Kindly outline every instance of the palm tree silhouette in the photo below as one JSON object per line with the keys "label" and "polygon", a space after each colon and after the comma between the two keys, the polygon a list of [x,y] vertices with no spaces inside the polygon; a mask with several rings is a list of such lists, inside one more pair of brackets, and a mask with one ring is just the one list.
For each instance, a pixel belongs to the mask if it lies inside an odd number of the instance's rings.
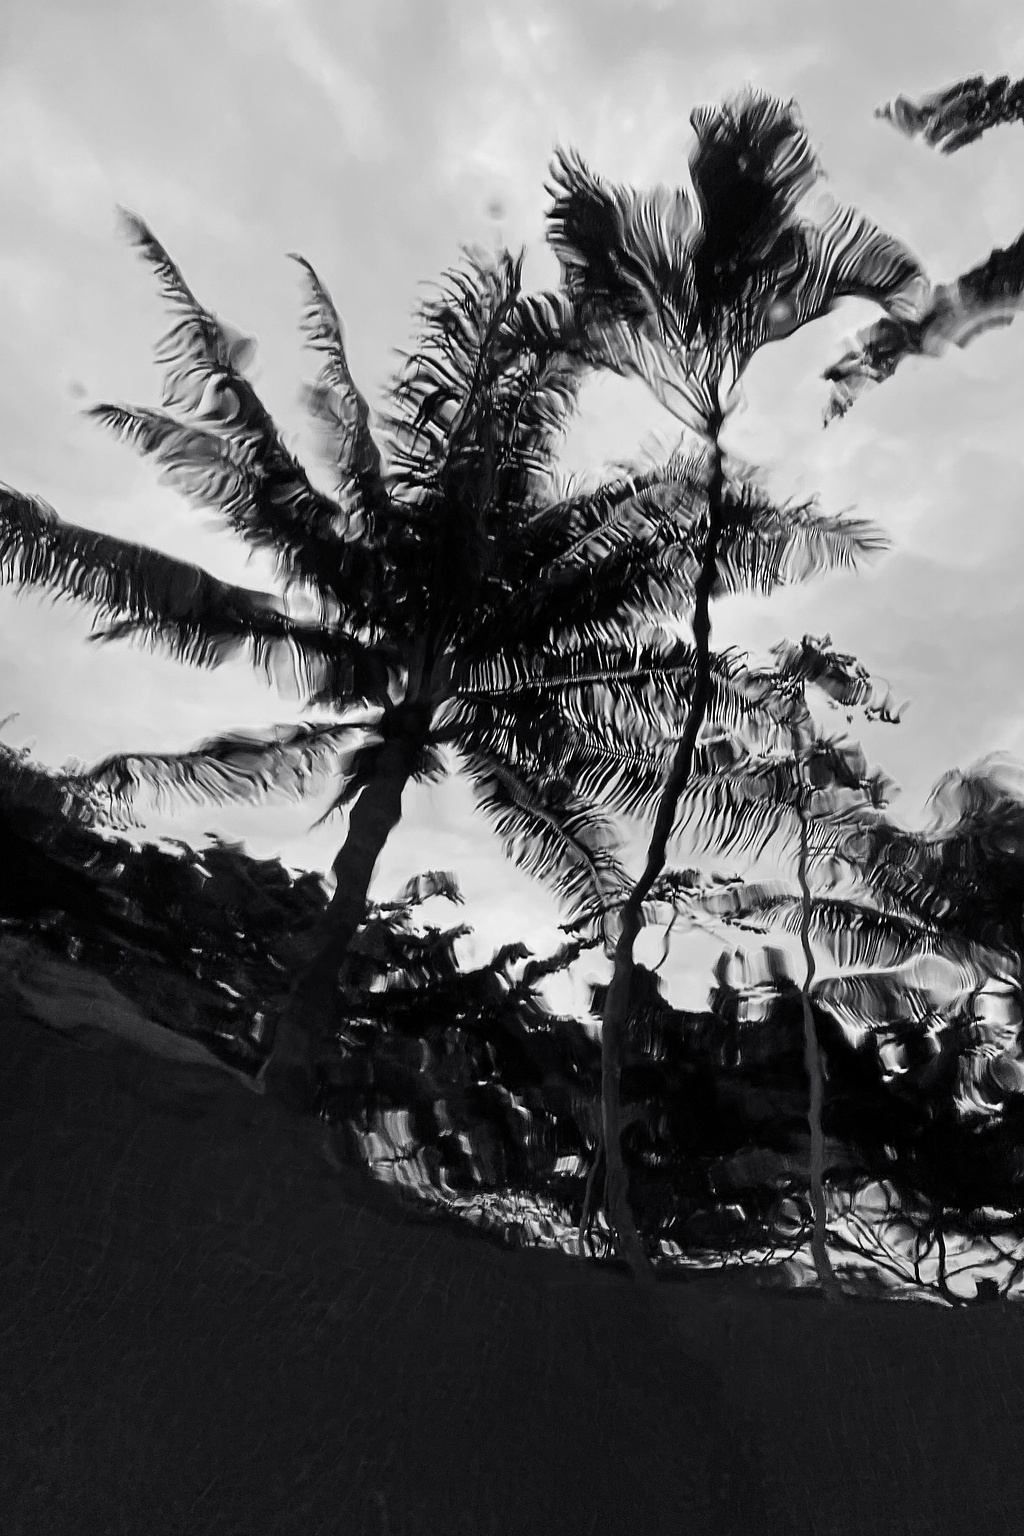
{"label": "palm tree silhouette", "polygon": [[[324,363],[306,398],[336,475],[333,495],[318,489],[288,448],[245,374],[253,345],[201,305],[160,243],[136,216],[124,215],[128,234],[155,272],[177,320],[156,354],[167,370],[162,410],[99,405],[90,413],[156,462],[166,479],[276,561],[282,592],[248,591],[153,549],[63,522],[38,498],[0,489],[0,572],[10,581],[90,604],[97,616],[96,639],[137,638],[193,665],[214,666],[241,655],[279,681],[290,673],[306,703],[327,716],[260,735],[226,733],[183,753],[118,755],[80,777],[123,809],[145,784],[164,796],[220,801],[333,781],[333,809],[349,809],[347,834],[334,862],[335,889],[277,1025],[266,1085],[295,1104],[310,1103],[320,1038],[331,1023],[339,965],[360,922],[379,853],[400,816],[406,784],[460,768],[512,856],[566,898],[570,923],[598,928],[624,892],[612,821],[596,802],[594,788],[629,775],[669,716],[686,707],[694,688],[695,648],[657,625],[679,580],[679,550],[690,539],[699,492],[685,456],[584,490],[563,485],[555,471],[555,445],[572,411],[585,361],[566,352],[571,317],[564,297],[522,294],[520,259],[470,257],[422,308],[420,343],[398,372],[379,446],[367,406],[348,370],[340,323],[327,291],[305,261],[305,335]],[[720,699],[743,692],[739,668],[724,663],[713,680]]]}
{"label": "palm tree silhouette", "polygon": [[[823,1134],[824,1072],[814,1014],[817,962],[812,939],[843,964],[877,965],[906,957],[935,939],[934,927],[896,904],[872,905],[858,863],[842,856],[852,824],[865,829],[880,817],[892,786],[882,773],[870,771],[859,746],[821,732],[807,703],[809,687],[851,719],[854,708],[870,719],[897,720],[889,694],[882,695],[856,658],[833,650],[830,637],[805,636],[799,644],[782,642],[773,649],[773,665],[765,675],[775,693],[775,727],[755,753],[738,737],[720,737],[680,795],[678,831],[687,833],[691,850],[720,857],[763,857],[770,847],[779,855],[796,848],[795,889],[784,879],[724,879],[717,872],[710,882],[695,883],[692,872],[665,871],[652,892],[694,923],[789,932],[800,939],[803,962],[801,985],[805,1068],[809,1085],[810,1189],[813,1224],[811,1247],[818,1280],[827,1299],[841,1299],[827,1249]],[[829,895],[814,888],[822,876]]]}
{"label": "palm tree silhouette", "polygon": [[[685,718],[660,795],[645,867],[622,908],[614,971],[602,1018],[606,1043],[603,1119],[606,1213],[634,1275],[650,1279],[651,1271],[630,1213],[621,1150],[617,1091],[622,1034],[629,1016],[633,950],[648,895],[663,868],[680,795],[691,774],[710,703],[710,601],[747,567],[754,586],[770,573],[749,530],[757,505],[731,493],[722,434],[744,370],[758,349],[822,315],[845,295],[872,299],[893,315],[915,315],[927,281],[909,251],[852,208],[840,206],[825,191],[824,176],[794,105],[750,89],[690,117],[698,139],[689,161],[693,190],[640,192],[604,185],[576,156],[562,155],[556,163],[549,236],[562,264],[564,286],[573,307],[580,355],[643,381],[699,438],[705,467],[703,521],[694,548],[695,578],[678,607],[694,635],[696,675]],[[785,540],[779,537],[774,548],[783,567]]]}

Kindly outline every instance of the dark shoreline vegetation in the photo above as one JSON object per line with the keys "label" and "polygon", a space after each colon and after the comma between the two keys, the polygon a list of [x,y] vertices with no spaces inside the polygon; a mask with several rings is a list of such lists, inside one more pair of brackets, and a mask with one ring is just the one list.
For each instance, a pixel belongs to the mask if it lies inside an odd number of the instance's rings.
{"label": "dark shoreline vegetation", "polygon": [[[430,873],[411,883],[396,902],[375,907],[357,936],[343,980],[345,1024],[318,1074],[316,1115],[335,1130],[332,1156],[395,1183],[421,1202],[462,1216],[508,1245],[539,1244],[580,1252],[578,1230],[600,1135],[600,1048],[593,1026],[551,1012],[537,986],[580,955],[576,940],[542,961],[514,942],[474,970],[459,967],[454,942],[466,929],[422,919],[420,905],[448,906],[458,894],[448,877]],[[6,967],[29,981],[47,953],[106,979],[141,1015],[194,1041],[254,1083],[266,1056],[266,1023],[326,899],[322,882],[219,841],[201,850],[129,842],[66,815],[67,781],[0,747],[0,823],[5,871],[0,909]],[[708,1012],[674,1010],[653,971],[638,965],[622,1084],[630,1196],[642,1237],[661,1267],[787,1266],[790,1283],[808,1283],[798,1256],[809,1238],[806,1102],[800,997],[783,951],[769,949],[722,963]],[[910,1018],[901,1031],[869,1032],[855,1045],[830,1013],[815,1010],[827,1069],[827,1180],[833,1207],[832,1253],[850,1287],[965,1301],[1019,1285],[1024,1113],[1006,1091],[1018,1059],[1016,1031],[995,1055],[997,1035],[954,1010],[935,1039]],[[961,1108],[965,1086],[998,1093],[1003,1083],[1004,1113],[966,1117]],[[612,1257],[611,1234],[599,1223],[582,1252]],[[836,1220],[851,1204],[861,1215],[847,1225]],[[902,1074],[891,1073],[894,1051],[907,1061]],[[604,998],[594,994],[595,1024]]]}

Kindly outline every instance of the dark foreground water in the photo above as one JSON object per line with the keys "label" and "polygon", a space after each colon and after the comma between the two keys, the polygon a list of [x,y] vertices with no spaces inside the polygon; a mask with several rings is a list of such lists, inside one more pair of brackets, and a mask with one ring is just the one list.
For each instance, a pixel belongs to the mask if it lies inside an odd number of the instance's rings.
{"label": "dark foreground water", "polygon": [[795,1533],[799,1536],[1020,1532],[1018,1448],[1024,1413],[1024,1318],[1009,1305],[950,1310],[853,1301],[835,1313],[805,1294],[764,1293],[728,1275],[667,1283],[646,1298],[612,1268],[580,1264],[554,1252],[507,1252],[464,1229],[418,1216],[355,1170],[332,1168],[322,1125],[294,1122],[222,1075],[144,1057],[108,1039],[79,1042],[39,1028],[0,1003],[0,1319],[3,1531],[15,1533],[380,1533],[439,1536],[455,1533]]}

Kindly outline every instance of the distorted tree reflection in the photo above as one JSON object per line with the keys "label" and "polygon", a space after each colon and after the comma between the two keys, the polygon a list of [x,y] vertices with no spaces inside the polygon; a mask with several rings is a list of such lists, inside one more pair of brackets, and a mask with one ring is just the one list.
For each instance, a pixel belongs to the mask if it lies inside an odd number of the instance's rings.
{"label": "distorted tree reflection", "polygon": [[645,868],[622,909],[613,976],[603,1014],[605,1049],[604,1145],[607,1213],[635,1275],[650,1278],[650,1267],[630,1215],[617,1102],[620,1045],[629,1015],[634,944],[643,921],[644,904],[664,865],[679,798],[695,768],[711,701],[710,602],[717,593],[734,589],[770,591],[787,577],[787,536],[802,548],[802,576],[830,563],[802,539],[799,520],[786,509],[775,509],[771,559],[757,536],[763,502],[732,487],[723,434],[745,368],[762,345],[788,336],[850,294],[871,299],[894,315],[912,314],[926,279],[908,250],[852,209],[825,194],[824,175],[793,105],[749,90],[691,115],[698,140],[689,160],[693,192],[661,189],[646,193],[604,185],[576,156],[562,155],[555,166],[550,235],[573,308],[581,353],[625,375],[639,377],[697,437],[704,465],[703,517],[693,540],[693,590],[680,592],[675,611],[691,628],[697,653],[697,681],[686,712],[678,716],[678,735],[657,801]]}

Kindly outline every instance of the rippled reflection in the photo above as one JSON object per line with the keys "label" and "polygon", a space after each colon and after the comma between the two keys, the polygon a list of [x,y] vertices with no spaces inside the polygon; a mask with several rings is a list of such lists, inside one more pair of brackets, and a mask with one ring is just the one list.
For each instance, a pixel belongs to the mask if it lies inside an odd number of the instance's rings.
{"label": "rippled reflection", "polygon": [[[942,910],[975,956],[1000,955],[1001,970],[962,987],[953,968],[917,963],[876,975],[865,993],[841,975],[823,980],[815,1015],[828,1072],[824,1121],[830,1248],[838,1271],[898,1292],[930,1292],[950,1302],[1014,1291],[1024,1273],[1024,1075],[1019,1044],[1021,1020],[1006,904],[1018,900],[1015,830],[1024,817],[1003,763],[944,781],[928,832],[877,831],[875,868],[880,882]],[[587,957],[579,940],[540,960],[514,942],[474,969],[460,966],[456,943],[465,930],[423,916],[448,911],[457,889],[436,873],[409,883],[398,900],[372,910],[342,974],[338,1028],[321,1075],[317,1108],[341,1154],[412,1197],[454,1214],[500,1240],[581,1251],[579,1225],[598,1144],[600,1045],[595,1022],[554,1013],[545,1000],[544,981]],[[269,1050],[268,1022],[283,998],[290,968],[326,899],[321,884],[221,842],[205,848],[134,846],[66,818],[60,780],[10,752],[3,761],[3,927],[106,975],[153,1018],[207,1041],[225,1060],[255,1075]],[[723,955],[705,1012],[675,1009],[655,971],[638,966],[622,1085],[630,1198],[649,1252],[666,1266],[759,1265],[796,1285],[808,1281],[808,1131],[800,998],[785,952],[769,946]],[[599,1215],[583,1252],[610,1257],[609,1231]]]}

